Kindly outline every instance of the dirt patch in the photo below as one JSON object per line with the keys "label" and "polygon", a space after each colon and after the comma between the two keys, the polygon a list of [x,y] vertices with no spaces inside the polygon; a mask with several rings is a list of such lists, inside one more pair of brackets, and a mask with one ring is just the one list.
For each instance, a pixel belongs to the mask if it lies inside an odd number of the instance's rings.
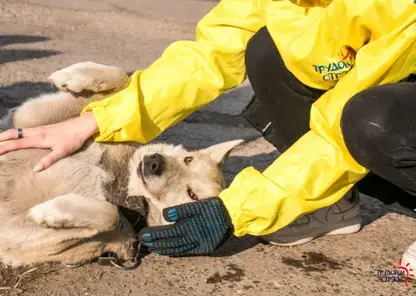
{"label": "dirt patch", "polygon": [[208,284],[215,284],[220,283],[224,281],[231,282],[238,282],[242,281],[242,280],[245,275],[245,274],[244,270],[238,267],[238,266],[234,264],[230,264],[228,265],[227,266],[228,270],[224,275],[220,275],[220,274],[221,273],[217,272],[206,280],[207,285]]}
{"label": "dirt patch", "polygon": [[282,257],[282,263],[286,264],[286,265],[302,269],[306,272],[319,271],[333,270],[337,270],[342,269],[342,264],[341,264],[334,260],[327,258],[324,254],[315,252],[304,252],[301,259],[295,259],[287,257]]}

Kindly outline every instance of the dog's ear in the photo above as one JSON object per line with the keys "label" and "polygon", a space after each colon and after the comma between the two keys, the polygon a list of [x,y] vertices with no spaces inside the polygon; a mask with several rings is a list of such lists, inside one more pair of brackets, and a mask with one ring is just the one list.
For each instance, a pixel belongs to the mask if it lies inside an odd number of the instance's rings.
{"label": "dog's ear", "polygon": [[203,152],[209,154],[211,158],[221,166],[224,164],[230,153],[233,149],[245,141],[241,139],[237,140],[234,140],[214,145],[207,148],[203,150]]}

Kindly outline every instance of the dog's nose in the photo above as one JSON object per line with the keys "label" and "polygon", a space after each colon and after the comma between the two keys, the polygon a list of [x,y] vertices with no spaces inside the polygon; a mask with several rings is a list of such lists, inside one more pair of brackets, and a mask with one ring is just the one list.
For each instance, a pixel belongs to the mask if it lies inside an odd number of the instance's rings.
{"label": "dog's nose", "polygon": [[143,160],[144,162],[144,174],[147,175],[155,175],[160,176],[163,172],[164,163],[164,159],[162,155],[161,155],[157,153],[147,156],[145,156]]}

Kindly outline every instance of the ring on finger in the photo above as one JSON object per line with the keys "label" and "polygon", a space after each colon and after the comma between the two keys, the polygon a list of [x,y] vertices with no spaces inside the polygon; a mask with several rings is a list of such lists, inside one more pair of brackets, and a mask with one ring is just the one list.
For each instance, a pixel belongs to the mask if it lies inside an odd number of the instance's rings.
{"label": "ring on finger", "polygon": [[18,128],[17,130],[17,134],[18,138],[19,139],[23,138],[23,129],[22,128]]}

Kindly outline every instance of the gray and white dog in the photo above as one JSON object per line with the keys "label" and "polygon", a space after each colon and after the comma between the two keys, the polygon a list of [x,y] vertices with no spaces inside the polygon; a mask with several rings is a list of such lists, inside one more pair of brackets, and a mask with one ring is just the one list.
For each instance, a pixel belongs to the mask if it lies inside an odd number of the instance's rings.
{"label": "gray and white dog", "polygon": [[[61,160],[42,172],[35,174],[32,170],[37,161],[51,151],[42,149],[23,149],[0,155],[0,259],[3,263],[15,266],[47,262],[60,262],[66,264],[86,262],[107,252],[116,253],[120,259],[130,260],[134,254],[132,246],[136,240],[136,235],[131,223],[118,210],[117,206],[122,205],[128,208],[130,199],[139,196],[144,197],[148,204],[147,225],[166,224],[161,214],[164,208],[201,199],[217,196],[225,186],[222,167],[230,151],[243,141],[237,140],[215,145],[198,151],[187,151],[183,147],[164,144],[141,145],[130,143],[98,143],[90,140],[77,152]],[[89,62],[73,65],[52,74],[49,79],[60,91],[31,99],[13,110],[3,120],[3,130],[15,127],[27,128],[56,123],[77,116],[88,103],[101,99],[122,89],[128,81],[128,77],[121,69]]]}

